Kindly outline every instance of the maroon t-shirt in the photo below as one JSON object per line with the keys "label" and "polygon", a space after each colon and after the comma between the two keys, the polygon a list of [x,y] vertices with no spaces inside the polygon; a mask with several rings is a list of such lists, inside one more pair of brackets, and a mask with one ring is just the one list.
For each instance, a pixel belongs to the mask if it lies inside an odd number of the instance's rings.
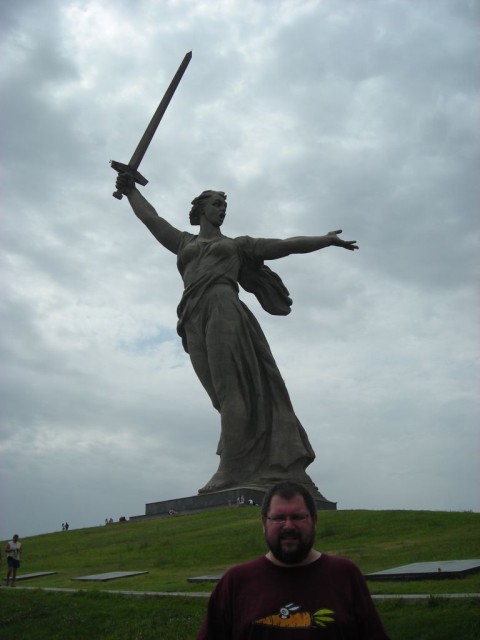
{"label": "maroon t-shirt", "polygon": [[209,602],[207,614],[196,640],[301,640],[314,638],[321,639],[364,640],[388,640],[387,634],[381,622],[372,600],[365,580],[357,566],[349,560],[322,554],[318,560],[305,566],[284,568],[274,564],[264,557],[230,568],[215,587]]}

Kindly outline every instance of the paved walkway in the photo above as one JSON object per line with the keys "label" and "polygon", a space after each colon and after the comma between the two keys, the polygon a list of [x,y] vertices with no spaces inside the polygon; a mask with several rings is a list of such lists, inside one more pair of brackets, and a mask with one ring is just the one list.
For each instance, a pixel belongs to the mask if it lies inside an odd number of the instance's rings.
{"label": "paved walkway", "polygon": [[[37,587],[15,586],[14,590],[39,590],[49,592],[69,593],[88,592],[93,591],[103,593],[142,597],[175,597],[198,598],[208,598],[211,592],[172,592],[138,591],[106,590],[94,590],[66,588],[55,588]],[[386,595],[378,594],[372,594],[372,598],[378,601],[401,600],[407,603],[416,603],[428,600],[431,598],[458,599],[475,599],[480,600],[480,593],[458,593],[454,594],[390,594]],[[6,585],[0,588],[7,589]],[[12,590],[12,587],[7,588]]]}

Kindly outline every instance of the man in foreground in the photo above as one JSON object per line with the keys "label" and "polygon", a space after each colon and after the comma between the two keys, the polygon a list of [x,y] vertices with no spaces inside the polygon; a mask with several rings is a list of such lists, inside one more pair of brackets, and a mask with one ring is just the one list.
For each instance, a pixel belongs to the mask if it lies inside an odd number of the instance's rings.
{"label": "man in foreground", "polygon": [[206,617],[196,640],[251,640],[321,638],[352,640],[389,640],[378,615],[361,572],[352,561],[321,553],[313,548],[317,521],[316,505],[309,492],[301,485],[289,481],[273,486],[266,494],[262,507],[262,521],[264,534],[269,550],[264,557],[230,568],[219,582],[211,596]]}

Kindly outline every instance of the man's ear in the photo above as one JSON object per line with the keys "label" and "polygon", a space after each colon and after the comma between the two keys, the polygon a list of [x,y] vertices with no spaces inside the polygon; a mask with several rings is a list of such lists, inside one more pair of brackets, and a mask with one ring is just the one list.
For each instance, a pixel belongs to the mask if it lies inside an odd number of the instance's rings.
{"label": "man's ear", "polygon": [[261,517],[262,521],[262,528],[264,535],[266,531],[266,526],[267,520],[265,516],[263,516]]}

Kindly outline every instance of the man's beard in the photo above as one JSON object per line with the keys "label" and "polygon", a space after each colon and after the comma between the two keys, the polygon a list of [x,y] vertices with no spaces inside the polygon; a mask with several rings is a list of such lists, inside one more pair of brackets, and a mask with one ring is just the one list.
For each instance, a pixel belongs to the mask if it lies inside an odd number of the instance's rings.
{"label": "man's beard", "polygon": [[[271,552],[276,559],[286,564],[297,564],[306,559],[313,546],[314,540],[314,531],[312,531],[308,534],[304,534],[304,539],[302,542],[302,536],[298,531],[294,530],[292,531],[286,531],[279,535],[278,539],[274,542],[270,542],[267,538],[266,542]],[[282,545],[282,541],[286,539],[293,539],[298,541],[296,548],[286,548]]]}

